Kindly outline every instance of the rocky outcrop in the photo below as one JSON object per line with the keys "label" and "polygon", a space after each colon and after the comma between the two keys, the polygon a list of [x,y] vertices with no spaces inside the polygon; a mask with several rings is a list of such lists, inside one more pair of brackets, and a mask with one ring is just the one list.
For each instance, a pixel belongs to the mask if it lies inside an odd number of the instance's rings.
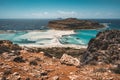
{"label": "rocky outcrop", "polygon": [[[53,48],[37,48],[37,52],[43,51],[45,55],[44,55],[52,58],[52,57],[55,57],[60,59],[62,57],[63,54],[68,54],[68,55],[71,55],[73,57],[79,58],[83,54],[83,52],[87,50],[82,48],[82,49],[74,49],[74,48],[69,48],[69,47],[68,48],[62,48],[62,47],[53,47]],[[31,48],[28,49],[32,50]],[[33,51],[36,52],[36,51]],[[36,49],[35,50],[36,50]],[[29,50],[28,50],[29,51]]]}
{"label": "rocky outcrop", "polygon": [[14,53],[16,50],[20,50],[23,49],[16,44],[13,44],[11,41],[7,40],[0,40],[0,54],[4,52],[10,52],[14,50],[15,50]]}
{"label": "rocky outcrop", "polygon": [[95,22],[87,20],[81,20],[74,18],[69,18],[67,19],[61,20],[57,20],[51,21],[48,23],[48,27],[55,29],[62,30],[70,30],[83,29],[96,29],[105,27],[97,22]]}
{"label": "rocky outcrop", "polygon": [[61,63],[64,64],[69,65],[80,66],[80,62],[77,58],[73,58],[72,56],[65,54],[64,53],[60,60]]}
{"label": "rocky outcrop", "polygon": [[106,31],[98,33],[98,34],[95,39],[91,39],[91,41],[89,42],[87,50],[82,57],[82,59],[83,57],[82,62],[87,63],[97,63],[101,62],[106,63],[118,64],[120,61],[120,30],[106,30]]}

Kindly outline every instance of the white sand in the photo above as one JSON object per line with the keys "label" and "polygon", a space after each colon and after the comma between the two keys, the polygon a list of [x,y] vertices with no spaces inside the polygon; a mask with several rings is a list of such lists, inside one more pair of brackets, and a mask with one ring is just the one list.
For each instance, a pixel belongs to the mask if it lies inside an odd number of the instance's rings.
{"label": "white sand", "polygon": [[63,36],[61,35],[67,35],[74,34],[76,33],[72,30],[67,30],[65,31],[61,30],[63,31],[59,30],[49,30],[45,31],[31,31],[28,33],[19,37],[18,39],[21,38],[36,41],[36,40],[45,39],[51,39],[49,40],[38,41],[37,44],[23,44],[22,46],[22,44],[19,46],[33,47],[47,48],[58,47],[68,47],[80,49],[81,48],[86,48],[87,46],[78,45],[70,44],[62,44],[59,42],[59,38]]}

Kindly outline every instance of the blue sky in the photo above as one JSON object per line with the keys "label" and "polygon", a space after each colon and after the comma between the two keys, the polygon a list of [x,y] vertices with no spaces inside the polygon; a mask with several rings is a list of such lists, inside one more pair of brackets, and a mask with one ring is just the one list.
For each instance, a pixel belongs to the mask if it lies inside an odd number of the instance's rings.
{"label": "blue sky", "polygon": [[71,17],[82,18],[120,18],[120,0],[0,0],[0,18],[60,18],[58,17],[65,18]]}

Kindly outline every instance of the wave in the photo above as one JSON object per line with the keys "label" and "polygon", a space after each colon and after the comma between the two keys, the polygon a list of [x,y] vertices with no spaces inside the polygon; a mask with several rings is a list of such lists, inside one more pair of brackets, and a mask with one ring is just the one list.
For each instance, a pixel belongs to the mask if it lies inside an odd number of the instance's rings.
{"label": "wave", "polygon": [[60,42],[63,44],[71,44],[84,45],[86,44],[83,40],[74,36],[65,36],[60,38]]}

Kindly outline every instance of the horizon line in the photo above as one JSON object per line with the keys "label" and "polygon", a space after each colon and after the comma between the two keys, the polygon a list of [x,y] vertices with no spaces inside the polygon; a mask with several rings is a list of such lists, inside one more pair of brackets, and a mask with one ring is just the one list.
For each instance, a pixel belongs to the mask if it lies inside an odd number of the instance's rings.
{"label": "horizon line", "polygon": [[[67,19],[67,18],[0,18],[0,19]],[[77,19],[120,19],[120,18],[77,18]],[[69,18],[73,18],[73,17],[69,17]],[[76,18],[75,16],[74,18]]]}

